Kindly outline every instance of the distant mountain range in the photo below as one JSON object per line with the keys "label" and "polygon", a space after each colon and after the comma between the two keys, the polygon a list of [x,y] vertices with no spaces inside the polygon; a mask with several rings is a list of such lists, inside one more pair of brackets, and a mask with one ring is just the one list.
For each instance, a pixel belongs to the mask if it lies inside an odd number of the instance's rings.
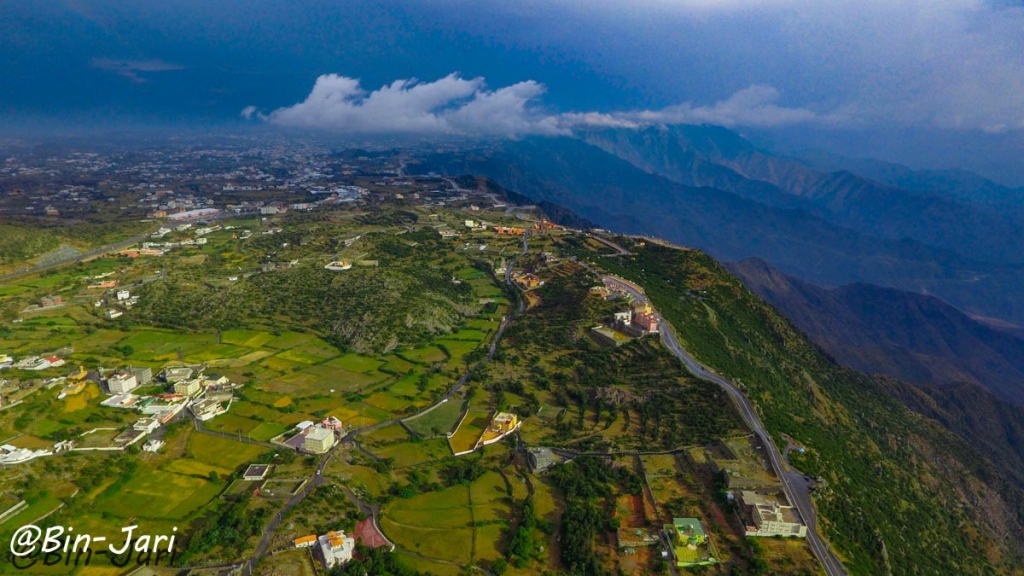
{"label": "distant mountain range", "polygon": [[752,291],[777,308],[799,328],[840,363],[863,372],[886,374],[911,383],[944,385],[967,383],[983,386],[1002,399],[1024,406],[1024,338],[982,324],[935,297],[864,284],[854,284],[832,289],[821,288],[782,273],[758,258],[727,265]]}
{"label": "distant mountain range", "polygon": [[813,153],[802,157],[808,164],[822,170],[835,171],[846,170],[888,185],[931,196],[938,196],[955,201],[995,210],[1009,210],[1019,214],[1024,212],[1024,188],[1012,188],[992,181],[972,172],[961,170],[914,170],[906,166],[870,159],[854,159],[822,153]]}
{"label": "distant mountain range", "polygon": [[479,173],[534,200],[559,204],[602,227],[621,232],[649,234],[705,250],[722,261],[738,261],[757,256],[786,273],[820,285],[839,286],[858,282],[934,295],[969,314],[1024,325],[1024,227],[1024,220],[1015,209],[995,209],[993,203],[1015,198],[1012,191],[978,183],[974,188],[990,192],[921,192],[929,175],[913,176],[918,189],[908,190],[845,171],[829,172],[808,163],[772,155],[722,127],[680,126],[668,128],[594,130],[573,137],[535,138],[481,145],[459,152],[434,154],[418,169],[453,174]]}

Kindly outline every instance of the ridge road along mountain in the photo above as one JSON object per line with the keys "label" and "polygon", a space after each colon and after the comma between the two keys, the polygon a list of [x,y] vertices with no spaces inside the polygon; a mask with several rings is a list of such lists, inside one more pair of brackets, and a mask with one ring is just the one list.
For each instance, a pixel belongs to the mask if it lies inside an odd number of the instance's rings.
{"label": "ridge road along mountain", "polygon": [[[668,350],[683,361],[689,371],[697,377],[719,385],[726,391],[738,409],[745,423],[760,439],[768,454],[774,471],[782,484],[787,498],[798,511],[808,528],[807,538],[815,555],[829,576],[847,576],[847,571],[817,531],[816,522],[816,513],[806,484],[796,485],[789,477],[780,452],[761,422],[753,406],[740,389],[728,380],[700,364],[681,347],[670,326],[660,314],[655,312],[659,325],[659,331],[662,341]],[[649,304],[649,300],[638,285],[618,277],[602,274],[600,276],[604,282],[614,284],[631,295],[638,302]]]}

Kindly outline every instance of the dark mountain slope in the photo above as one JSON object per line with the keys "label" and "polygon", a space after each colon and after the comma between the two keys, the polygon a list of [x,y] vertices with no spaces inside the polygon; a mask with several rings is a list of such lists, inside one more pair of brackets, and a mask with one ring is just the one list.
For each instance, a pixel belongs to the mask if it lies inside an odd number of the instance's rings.
{"label": "dark mountain slope", "polygon": [[1001,467],[1017,486],[1024,487],[1024,407],[1013,405],[1000,400],[983,388],[969,383],[958,383],[942,387],[928,386],[911,387],[891,380],[884,380],[888,390],[912,410],[938,422],[984,452],[995,463]]}
{"label": "dark mountain slope", "polygon": [[853,284],[834,289],[824,289],[784,274],[760,260],[751,259],[729,265],[730,270],[742,279],[749,288],[777,308],[842,364],[863,372],[887,374],[914,383],[946,385],[956,382],[969,382],[983,386],[1005,400],[1024,405],[1024,340],[977,322],[951,306],[934,297],[864,284]]}
{"label": "dark mountain slope", "polygon": [[944,197],[924,195],[876,182],[847,171],[831,173],[816,170],[801,162],[762,151],[733,132],[719,126],[652,127],[640,130],[621,129],[592,131],[581,134],[586,141],[647,171],[687,185],[716,187],[776,207],[800,208],[831,223],[871,236],[888,239],[908,238],[971,258],[1004,263],[1024,262],[1024,227],[1020,220]]}
{"label": "dark mountain slope", "polygon": [[931,292],[971,313],[1024,323],[1024,302],[1013,292],[1024,287],[1024,267],[1000,266],[976,261],[907,240],[879,240],[832,224],[800,210],[771,207],[726,191],[682,185],[646,171],[575,138],[534,138],[456,154],[439,154],[427,158],[418,170],[433,170],[449,174],[484,174],[505,187],[540,201],[546,200],[561,205],[605,228],[623,232],[649,234],[700,248],[725,261],[761,257],[788,273],[818,283],[834,285],[861,282]]}

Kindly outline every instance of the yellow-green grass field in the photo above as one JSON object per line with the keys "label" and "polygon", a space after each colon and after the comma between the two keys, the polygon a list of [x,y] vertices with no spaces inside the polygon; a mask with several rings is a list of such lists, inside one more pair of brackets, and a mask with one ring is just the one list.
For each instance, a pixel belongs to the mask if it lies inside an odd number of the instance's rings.
{"label": "yellow-green grass field", "polygon": [[[476,528],[474,551],[474,562],[485,560],[492,561],[504,556],[503,551],[507,546],[504,536],[506,529],[503,525],[497,524],[480,526]],[[477,518],[478,521],[482,519]]]}
{"label": "yellow-green grass field", "polygon": [[275,338],[271,333],[262,331],[248,330],[227,330],[222,333],[222,342],[228,344],[233,344],[250,348],[259,348]]}
{"label": "yellow-green grass field", "polygon": [[443,436],[453,429],[462,414],[462,402],[456,398],[444,403],[426,414],[411,419],[405,420],[405,424],[416,433],[426,437]]}
{"label": "yellow-green grass field", "polygon": [[489,425],[491,412],[487,411],[474,409],[470,410],[454,435],[448,440],[453,453],[459,453],[473,448]]}
{"label": "yellow-green grass field", "polygon": [[388,386],[389,392],[396,396],[406,396],[415,397],[421,394],[419,390],[418,385],[420,378],[420,374],[414,373],[402,376]]}
{"label": "yellow-green grass field", "polygon": [[[508,518],[510,514],[502,478],[496,472],[489,472],[469,487],[455,486],[440,492],[432,492],[394,501],[384,510],[381,522],[382,529],[398,546],[431,558],[461,563],[483,559],[494,560],[502,554],[502,536],[504,528],[503,524],[490,524],[474,528],[473,523]],[[470,508],[470,493],[474,495]]]}
{"label": "yellow-green grass field", "polygon": [[210,472],[216,472],[219,476],[226,477],[234,471],[219,466],[186,458],[179,458],[167,461],[161,468],[164,471],[189,476],[194,476],[205,479],[209,477]]}
{"label": "yellow-green grass field", "polygon": [[412,400],[400,397],[390,391],[386,392],[377,392],[364,399],[365,403],[394,414],[405,414],[406,409],[410,406],[425,406],[429,404],[429,400],[425,398],[417,400]]}
{"label": "yellow-green grass field", "polygon": [[257,570],[265,570],[268,572],[259,572],[272,574],[276,576],[316,576],[317,570],[311,563],[309,551],[302,549],[289,550],[276,554],[267,556],[262,559]]}
{"label": "yellow-green grass field", "polygon": [[387,475],[379,473],[371,468],[359,465],[342,465],[332,461],[329,466],[328,473],[337,475],[344,483],[365,493],[376,497],[385,493],[392,483]]}
{"label": "yellow-green grass field", "polygon": [[437,576],[461,576],[465,571],[459,567],[437,562],[428,561],[404,552],[400,550],[396,550],[400,563],[405,566],[418,572],[430,574]]}
{"label": "yellow-green grass field", "polygon": [[287,331],[267,342],[263,346],[283,350],[292,348],[305,343],[315,338],[313,335],[289,331]]}
{"label": "yellow-green grass field", "polygon": [[281,423],[260,421],[231,412],[216,417],[205,423],[207,429],[232,434],[240,434],[244,437],[248,437],[258,441],[268,441],[286,431],[290,426]]}
{"label": "yellow-green grass field", "polygon": [[373,431],[367,434],[361,435],[360,439],[363,445],[367,447],[374,447],[392,443],[408,441],[410,438],[409,434],[401,424],[394,424]]}
{"label": "yellow-green grass field", "polygon": [[384,357],[385,363],[380,367],[391,372],[405,373],[416,366],[415,365],[395,355],[389,355]]}
{"label": "yellow-green grass field", "polygon": [[394,459],[396,468],[404,468],[442,459],[449,456],[448,448],[443,439],[434,439],[415,442],[408,442],[373,448],[373,453],[381,457],[389,457]]}
{"label": "yellow-green grass field", "polygon": [[330,363],[331,366],[336,367],[349,372],[368,373],[374,372],[386,363],[374,358],[357,354],[351,353],[335,359]]}
{"label": "yellow-green grass field", "polygon": [[240,465],[249,461],[268,450],[263,447],[200,433],[201,434],[193,434],[189,441],[188,450],[193,458],[201,462],[233,469],[237,469]]}
{"label": "yellow-green grass field", "polygon": [[223,485],[185,475],[151,469],[145,466],[139,466],[121,490],[103,492],[94,505],[97,511],[109,513],[124,518],[140,517],[162,519],[182,519],[209,502],[217,496]]}

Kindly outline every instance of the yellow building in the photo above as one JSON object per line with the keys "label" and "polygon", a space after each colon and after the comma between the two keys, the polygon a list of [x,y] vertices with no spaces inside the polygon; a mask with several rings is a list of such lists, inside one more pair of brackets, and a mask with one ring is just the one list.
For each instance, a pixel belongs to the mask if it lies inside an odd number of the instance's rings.
{"label": "yellow building", "polygon": [[503,434],[513,431],[518,425],[518,417],[515,413],[503,412],[496,414],[491,423],[491,429],[495,432]]}
{"label": "yellow building", "polygon": [[88,372],[80,364],[78,371],[72,373],[67,376],[68,380],[72,382],[77,382],[85,380],[87,376]]}
{"label": "yellow building", "polygon": [[81,380],[73,381],[69,379],[62,390],[63,394],[70,396],[75,395],[81,392],[85,389],[87,385],[87,381]]}

